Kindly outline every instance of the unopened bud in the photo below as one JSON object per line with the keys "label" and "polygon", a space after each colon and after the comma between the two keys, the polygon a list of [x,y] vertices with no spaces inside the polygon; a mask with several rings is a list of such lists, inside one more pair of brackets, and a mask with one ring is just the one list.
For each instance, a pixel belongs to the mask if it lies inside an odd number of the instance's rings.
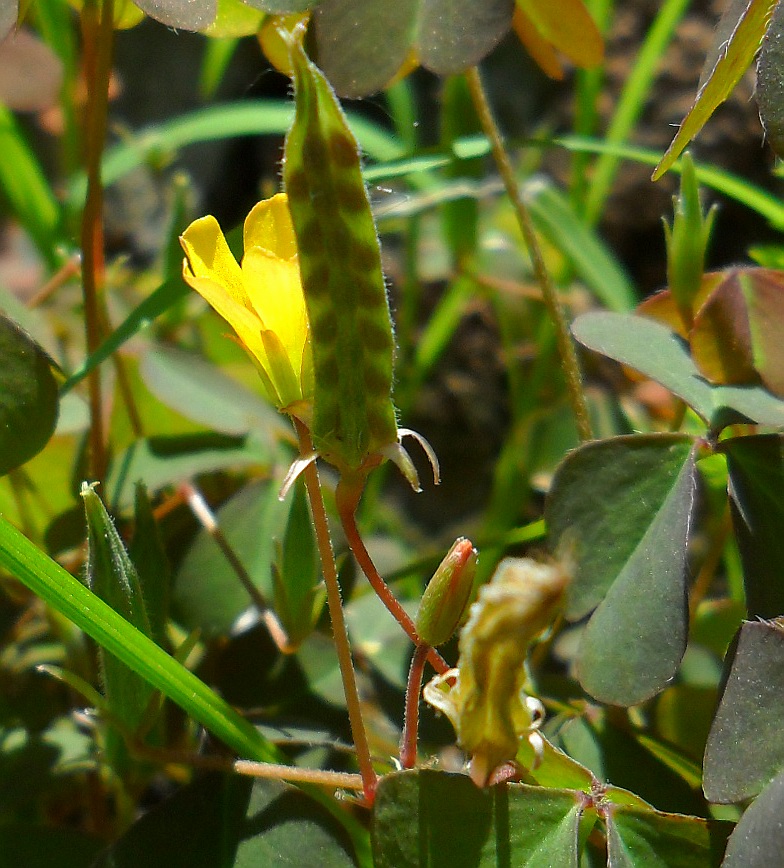
{"label": "unopened bud", "polygon": [[449,640],[463,620],[471,595],[478,558],[478,554],[470,541],[464,538],[459,538],[450,549],[435,572],[422,597],[416,619],[416,628],[422,642],[435,647]]}

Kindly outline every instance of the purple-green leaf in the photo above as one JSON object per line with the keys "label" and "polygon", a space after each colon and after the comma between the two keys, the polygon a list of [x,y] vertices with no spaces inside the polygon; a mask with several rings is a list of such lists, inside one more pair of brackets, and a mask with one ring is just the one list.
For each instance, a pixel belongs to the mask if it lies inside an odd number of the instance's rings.
{"label": "purple-green leaf", "polygon": [[215,19],[217,11],[217,0],[134,0],[137,6],[149,16],[170,27],[193,31],[205,30]]}
{"label": "purple-green leaf", "polygon": [[784,4],[777,3],[775,7],[760,50],[757,67],[757,79],[755,92],[763,125],[766,133],[766,139],[778,156],[784,154]]}
{"label": "purple-green leaf", "polygon": [[781,737],[781,723],[784,718],[784,631],[778,624],[767,622],[745,622],[727,658],[728,675],[707,743],[704,762],[703,790],[710,801],[721,803],[737,802],[756,796],[784,767],[784,741]]}
{"label": "purple-green leaf", "polygon": [[770,618],[784,614],[784,486],[784,461],[782,437],[772,434],[728,439],[722,442],[720,448],[727,456],[729,475],[729,490],[734,532],[739,548],[743,570],[748,616]]}
{"label": "purple-green leaf", "polygon": [[720,865],[731,824],[708,820],[696,817],[642,810],[632,807],[621,807],[613,806],[607,814],[608,868],[709,868]]}
{"label": "purple-green leaf", "polygon": [[607,312],[591,312],[578,317],[571,328],[578,341],[589,348],[631,367],[662,384],[692,407],[712,429],[718,430],[734,421],[750,420],[759,424],[778,426],[784,425],[784,402],[761,386],[749,385],[710,385],[692,360],[686,341],[674,331],[661,323],[640,316]]}
{"label": "purple-green leaf", "polygon": [[599,700],[625,706],[645,700],[663,688],[674,674],[685,649],[687,626],[686,599],[687,562],[686,553],[696,488],[694,441],[685,435],[650,435],[615,438],[587,444],[569,455],[556,472],[545,513],[553,546],[572,556],[576,574],[569,593],[567,616],[577,620],[597,607],[584,632],[578,654],[578,674],[583,687]]}
{"label": "purple-green leaf", "polygon": [[513,0],[400,0],[394,4],[386,0],[323,0],[314,14],[316,44],[319,63],[339,95],[347,97],[360,97],[382,89],[413,54],[423,66],[440,75],[458,73],[476,64],[492,50],[511,26]]}
{"label": "purple-green leaf", "polygon": [[784,847],[784,824],[780,821],[784,810],[784,771],[770,783],[747,809],[730,837],[722,868],[767,868],[779,864]]}
{"label": "purple-green leaf", "polygon": [[479,789],[465,776],[429,770],[388,774],[379,783],[373,818],[372,835],[375,868],[418,868],[422,866],[472,866],[476,868],[495,868],[499,865],[577,867],[578,833],[584,802],[583,794],[573,790],[553,789],[515,784]]}

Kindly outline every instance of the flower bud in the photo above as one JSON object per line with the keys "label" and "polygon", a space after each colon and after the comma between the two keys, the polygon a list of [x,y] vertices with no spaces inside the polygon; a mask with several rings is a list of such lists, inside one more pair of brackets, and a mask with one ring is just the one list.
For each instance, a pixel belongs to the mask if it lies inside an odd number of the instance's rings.
{"label": "flower bud", "polygon": [[478,558],[478,553],[470,541],[464,538],[458,538],[440,564],[428,585],[422,598],[416,618],[416,628],[422,642],[434,647],[438,646],[449,640],[463,620],[471,595]]}

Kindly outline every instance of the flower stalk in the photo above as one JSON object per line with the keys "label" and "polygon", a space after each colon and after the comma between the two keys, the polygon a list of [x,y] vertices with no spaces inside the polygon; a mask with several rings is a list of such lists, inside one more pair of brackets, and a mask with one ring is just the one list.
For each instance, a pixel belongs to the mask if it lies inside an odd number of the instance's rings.
{"label": "flower stalk", "polygon": [[[327,593],[327,600],[352,734],[363,784],[363,794],[368,804],[372,805],[378,780],[372,762],[360,704],[347,629],[344,617],[335,561],[316,462],[310,461],[303,472]],[[313,446],[309,430],[302,422],[293,417],[299,443],[300,455],[305,456],[312,454]]]}

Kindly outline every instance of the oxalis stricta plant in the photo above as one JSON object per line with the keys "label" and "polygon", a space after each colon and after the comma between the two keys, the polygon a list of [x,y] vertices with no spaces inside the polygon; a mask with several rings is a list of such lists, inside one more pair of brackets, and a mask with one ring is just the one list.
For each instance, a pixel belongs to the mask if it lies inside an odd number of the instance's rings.
{"label": "oxalis stricta plant", "polygon": [[[458,678],[434,648],[448,641],[463,621],[471,598],[477,554],[469,542],[459,539],[431,580],[415,625],[378,574],[357,529],[355,514],[368,474],[387,458],[398,465],[414,489],[420,491],[418,475],[400,440],[405,435],[414,436],[425,449],[438,483],[438,463],[428,444],[415,433],[398,427],[392,397],[394,338],[376,231],[360,167],[358,147],[328,82],[303,51],[301,31],[283,35],[290,47],[297,111],[284,148],[285,193],[257,204],[244,222],[242,263],[238,265],[214,218],[204,217],[190,225],[180,240],[186,253],[183,277],[229,322],[254,362],[269,400],[293,421],[301,456],[293,463],[280,492],[284,498],[298,475],[305,475],[365,798],[372,805],[377,783],[363,722],[316,463],[321,458],[337,469],[336,505],[347,539],[375,591],[416,646],[409,682],[400,762],[405,769],[416,765],[417,710],[424,662],[428,658],[442,679]],[[525,658],[531,640],[546,627],[562,597],[567,573],[544,567],[526,572],[516,585],[502,572],[484,594],[464,632],[463,677],[450,695],[445,688],[430,687],[429,702],[448,712],[472,761],[474,779],[483,786],[504,763],[513,763],[521,735],[539,725],[544,710],[536,704],[536,725],[528,710],[531,700],[525,696]]]}
{"label": "oxalis stricta plant", "polygon": [[[40,167],[10,106],[0,107],[0,191],[14,227],[22,226],[45,263],[46,281],[25,310],[0,297],[0,502],[0,601],[0,861],[73,867],[310,864],[370,868],[600,865],[646,868],[777,865],[781,855],[784,565],[784,375],[781,246],[775,240],[750,252],[757,264],[705,271],[712,230],[723,214],[703,207],[700,185],[714,186],[784,228],[784,209],[776,194],[678,154],[759,51],[758,100],[770,143],[781,149],[781,2],[762,0],[729,3],[693,106],[656,173],[673,168],[682,178],[665,231],[667,288],[637,307],[634,283],[595,230],[620,157],[657,163],[662,155],[626,147],[686,1],[661,2],[602,140],[593,140],[600,118],[601,31],[633,6],[597,0],[253,0],[143,0],[139,3],[0,0],[0,35],[22,14],[59,64],[60,177]],[[115,30],[145,15],[205,33],[201,94],[215,94],[239,35],[253,35],[271,62],[293,79],[294,97],[205,106],[109,145]],[[465,475],[471,512],[437,518],[459,537],[438,566],[447,535],[428,544],[429,529],[381,483],[393,464],[419,489],[411,438],[440,474],[429,444],[405,427],[442,373],[455,403],[486,413],[480,353],[454,378],[449,356],[473,345],[477,314],[491,334],[508,430],[494,418],[499,450],[487,502]],[[281,191],[251,208],[240,242],[209,216],[192,221],[188,181],[165,170],[184,144],[249,134],[286,134]],[[477,65],[511,28],[547,76],[564,78],[563,56],[575,65],[576,134],[558,140],[517,129],[504,141]],[[156,263],[105,259],[103,189],[143,162],[172,198],[165,249]],[[418,117],[418,85],[404,76],[418,65],[443,78],[437,145]],[[568,186],[530,170],[545,147],[575,152]],[[382,90],[390,124],[382,128],[336,100]],[[0,47],[0,101],[13,97],[7,74],[36,40]],[[237,384],[254,373],[188,284],[228,322],[258,373],[255,390]],[[388,302],[376,229],[400,235],[387,250],[397,310]],[[396,188],[371,210],[366,181]],[[521,557],[524,546],[545,540],[554,556]],[[87,414],[67,394],[89,383]],[[471,433],[471,450],[484,446],[485,422]],[[110,318],[134,304],[117,329]]]}

